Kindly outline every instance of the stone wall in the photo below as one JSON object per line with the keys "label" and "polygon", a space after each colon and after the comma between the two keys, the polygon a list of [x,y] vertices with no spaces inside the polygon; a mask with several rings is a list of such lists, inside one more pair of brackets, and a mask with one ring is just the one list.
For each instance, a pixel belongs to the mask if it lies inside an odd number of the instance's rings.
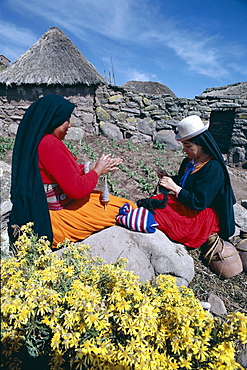
{"label": "stone wall", "polygon": [[210,122],[210,130],[224,153],[228,155],[228,161],[233,165],[243,165],[247,160],[247,100],[233,96],[209,96],[201,95],[192,99],[172,97],[168,95],[153,95],[138,93],[132,90],[117,86],[101,85],[97,87],[89,87],[82,85],[74,87],[51,87],[33,86],[29,88],[23,87],[0,89],[1,113],[1,135],[15,135],[20,120],[28,106],[40,96],[49,93],[61,94],[77,105],[72,118],[72,124],[90,134],[97,134],[101,132],[105,135],[117,139],[127,138],[135,142],[174,142],[176,125],[180,119],[192,114],[197,114],[205,121]]}
{"label": "stone wall", "polygon": [[67,99],[76,104],[73,117],[73,126],[82,127],[87,133],[96,133],[96,116],[94,106],[94,101],[96,86],[77,85],[76,87],[64,86],[33,86],[27,87],[23,86],[3,88],[0,84],[0,134],[4,136],[15,136],[19,124],[25,112],[32,102],[33,102],[43,95],[52,94],[56,94],[64,96]]}
{"label": "stone wall", "polygon": [[[247,158],[247,100],[233,96],[198,96],[193,99],[178,98],[167,95],[151,95],[138,93],[118,87],[100,86],[96,91],[95,105],[96,111],[96,119],[99,124],[100,131],[110,132],[109,125],[114,125],[115,131],[112,126],[111,133],[115,132],[116,137],[130,138],[136,142],[150,141],[169,142],[169,138],[176,130],[176,124],[183,118],[189,115],[198,114],[205,121],[210,122],[210,130],[212,134],[216,139],[224,154],[228,154],[228,159],[230,163],[240,165],[246,162]],[[218,121],[214,120],[215,115]]]}

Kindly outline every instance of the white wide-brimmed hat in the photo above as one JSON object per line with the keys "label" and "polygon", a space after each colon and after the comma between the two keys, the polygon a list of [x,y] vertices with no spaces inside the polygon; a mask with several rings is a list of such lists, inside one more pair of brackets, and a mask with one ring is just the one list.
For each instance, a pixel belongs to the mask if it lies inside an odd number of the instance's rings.
{"label": "white wide-brimmed hat", "polygon": [[176,136],[176,140],[178,141],[187,140],[196,136],[207,130],[209,126],[209,124],[204,125],[204,124],[199,116],[195,115],[191,115],[181,120],[177,125],[178,134]]}

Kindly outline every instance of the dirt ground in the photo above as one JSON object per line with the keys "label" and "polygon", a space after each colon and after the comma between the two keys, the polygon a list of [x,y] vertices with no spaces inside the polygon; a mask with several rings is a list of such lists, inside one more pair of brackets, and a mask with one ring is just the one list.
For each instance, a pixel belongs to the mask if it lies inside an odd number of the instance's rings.
{"label": "dirt ground", "polygon": [[[111,140],[101,136],[97,137],[93,136],[85,136],[81,143],[69,142],[66,143],[69,148],[78,159],[78,163],[84,163],[88,160],[94,161],[102,154],[112,153],[113,156],[122,158],[123,162],[120,170],[113,173],[108,177],[108,183],[112,194],[136,201],[139,199],[152,195],[157,184],[157,179],[156,172],[158,168],[166,169],[171,175],[176,173],[184,156],[183,150],[171,151],[167,150],[164,146],[159,145],[154,148],[153,144],[142,144],[136,145],[127,140],[117,141]],[[228,280],[223,280],[209,270],[202,260],[200,248],[187,251],[193,257],[195,264],[195,276],[190,285],[197,297],[202,301],[206,301],[210,293],[214,293],[222,299],[228,312],[238,311],[247,313],[247,276],[244,272]],[[247,171],[241,168],[229,168],[230,175],[237,202],[240,204],[242,200],[247,198]],[[11,150],[5,156],[4,160],[9,163],[11,162]],[[103,191],[103,181],[101,180],[96,188]]]}

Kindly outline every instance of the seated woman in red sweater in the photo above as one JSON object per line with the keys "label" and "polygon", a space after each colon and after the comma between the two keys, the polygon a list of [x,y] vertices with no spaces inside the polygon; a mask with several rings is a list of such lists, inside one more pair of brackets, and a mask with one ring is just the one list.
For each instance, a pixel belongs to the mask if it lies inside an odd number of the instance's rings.
{"label": "seated woman in red sweater", "polygon": [[57,95],[48,95],[31,104],[20,123],[13,152],[12,165],[12,174],[11,197],[13,205],[9,220],[8,229],[11,242],[13,240],[13,225],[21,226],[30,221],[34,222],[34,231],[40,236],[46,235],[54,247],[67,238],[73,241],[83,240],[94,232],[101,230],[116,223],[115,219],[121,207],[127,202],[136,208],[134,204],[128,200],[110,195],[106,210],[102,201],[102,193],[94,190],[97,184],[99,176],[117,169],[122,160],[118,158],[113,158],[109,155],[104,155],[95,163],[90,164],[88,168],[77,163],[76,159],[62,142],[70,125],[69,120],[75,105],[62,97]]}

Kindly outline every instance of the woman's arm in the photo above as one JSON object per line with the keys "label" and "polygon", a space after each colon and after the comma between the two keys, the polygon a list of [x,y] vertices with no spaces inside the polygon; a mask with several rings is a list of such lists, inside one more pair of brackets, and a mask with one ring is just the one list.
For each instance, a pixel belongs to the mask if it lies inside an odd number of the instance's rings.
{"label": "woman's arm", "polygon": [[38,148],[39,158],[39,167],[45,171],[54,182],[58,184],[67,196],[74,199],[79,199],[84,197],[91,193],[94,188],[96,187],[98,179],[98,173],[95,171],[90,171],[87,175],[82,171],[82,167],[77,163],[72,155],[65,145],[62,142],[52,135],[46,135],[41,141]]}
{"label": "woman's arm", "polygon": [[172,191],[178,198],[178,195],[182,188],[174,182],[172,178],[170,177],[165,176],[160,180],[159,184],[165,188],[169,191]]}

